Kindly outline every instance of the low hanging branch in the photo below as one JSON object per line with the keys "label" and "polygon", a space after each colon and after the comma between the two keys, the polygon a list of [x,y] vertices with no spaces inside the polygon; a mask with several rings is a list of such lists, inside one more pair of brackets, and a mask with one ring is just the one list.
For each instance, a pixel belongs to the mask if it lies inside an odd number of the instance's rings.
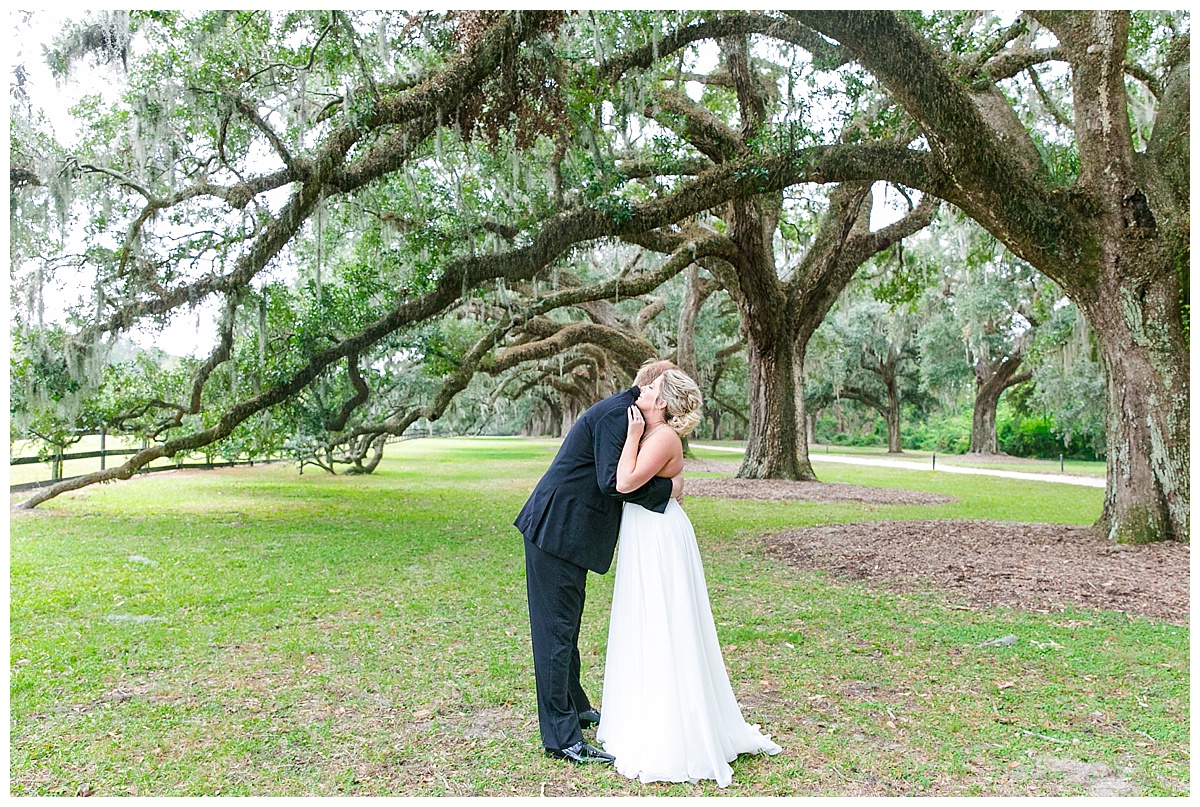
{"label": "low hanging branch", "polygon": [[646,68],[695,42],[742,35],[760,34],[797,45],[813,54],[822,66],[831,69],[844,63],[848,59],[838,45],[823,38],[814,30],[786,17],[772,17],[761,13],[731,12],[714,19],[683,27],[631,51],[603,63],[598,72],[600,79],[615,80],[631,70]]}
{"label": "low hanging branch", "polygon": [[332,450],[359,440],[360,447],[385,436],[398,436],[419,419],[436,420],[441,417],[456,395],[466,388],[477,371],[497,375],[523,363],[557,355],[571,347],[584,344],[600,344],[615,351],[624,359],[625,369],[632,375],[644,360],[654,354],[654,347],[644,340],[631,338],[617,329],[591,323],[550,324],[555,330],[544,339],[508,348],[493,358],[489,353],[508,336],[523,329],[550,311],[615,296],[632,297],[647,293],[681,272],[694,260],[725,247],[721,238],[712,237],[700,242],[687,244],[655,270],[628,277],[618,277],[592,286],[566,289],[531,302],[490,330],[464,355],[455,372],[446,379],[431,405],[402,408],[380,422],[359,427],[329,442],[327,449]]}
{"label": "low hanging branch", "polygon": [[[592,210],[574,211],[557,217],[525,247],[503,253],[455,259],[446,268],[434,289],[419,297],[402,299],[393,310],[352,336],[312,357],[306,365],[284,382],[229,408],[211,428],[143,449],[121,466],[76,478],[42,489],[18,506],[28,510],[62,493],[115,479],[126,479],[155,460],[196,449],[228,437],[244,420],[299,393],[335,361],[363,351],[402,327],[434,317],[450,308],[464,291],[496,279],[529,280],[574,244],[606,236],[622,235],[660,226],[691,216],[748,186],[754,187],[766,182],[788,182],[793,175],[785,162],[775,171],[749,173],[724,165],[684,186],[669,197],[630,206],[626,214],[615,217]],[[619,293],[629,297],[645,293],[660,285],[639,277],[640,282],[618,279],[599,286],[603,298]],[[441,415],[455,394],[465,388],[474,372],[474,366],[459,370],[428,411]],[[567,290],[543,298],[532,306],[529,316],[588,298],[577,290]],[[668,261],[651,278],[669,269],[678,274],[692,260],[690,246],[687,252]],[[389,433],[401,434],[425,409],[413,411],[393,424],[389,418]],[[502,331],[491,345],[480,344],[481,352],[473,359],[475,364],[500,340]],[[696,244],[696,255],[707,254],[708,242]]]}

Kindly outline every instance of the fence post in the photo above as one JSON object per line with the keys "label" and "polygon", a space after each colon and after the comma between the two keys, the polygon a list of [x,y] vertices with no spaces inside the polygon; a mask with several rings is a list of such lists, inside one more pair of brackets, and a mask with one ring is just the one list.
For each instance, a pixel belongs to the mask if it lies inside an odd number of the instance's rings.
{"label": "fence post", "polygon": [[52,480],[60,480],[62,477],[63,452],[60,446],[58,452],[52,460]]}
{"label": "fence post", "polygon": [[1064,470],[1064,456],[1061,452],[1060,455],[1060,473],[1065,471]]}
{"label": "fence post", "polygon": [[105,471],[106,465],[106,427],[102,427],[100,434],[100,469]]}
{"label": "fence post", "polygon": [[932,470],[936,470],[936,451],[934,451],[932,455]]}

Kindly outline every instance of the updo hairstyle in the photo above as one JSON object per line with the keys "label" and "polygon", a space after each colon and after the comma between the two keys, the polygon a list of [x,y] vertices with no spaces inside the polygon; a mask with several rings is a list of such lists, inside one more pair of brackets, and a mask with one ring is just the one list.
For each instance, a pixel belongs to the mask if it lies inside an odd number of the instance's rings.
{"label": "updo hairstyle", "polygon": [[690,433],[699,423],[701,419],[702,399],[700,389],[694,380],[680,369],[668,369],[661,374],[662,382],[660,388],[660,399],[666,404],[665,421],[681,438]]}

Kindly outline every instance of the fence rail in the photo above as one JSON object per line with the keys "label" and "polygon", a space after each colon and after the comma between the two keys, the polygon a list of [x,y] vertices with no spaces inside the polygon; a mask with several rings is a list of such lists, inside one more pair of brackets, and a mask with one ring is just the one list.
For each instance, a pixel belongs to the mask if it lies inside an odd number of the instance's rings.
{"label": "fence rail", "polygon": [[82,459],[101,458],[112,456],[126,456],[138,453],[141,449],[116,449],[112,450],[106,450],[59,455],[57,454],[46,457],[22,457],[10,460],[10,466]]}

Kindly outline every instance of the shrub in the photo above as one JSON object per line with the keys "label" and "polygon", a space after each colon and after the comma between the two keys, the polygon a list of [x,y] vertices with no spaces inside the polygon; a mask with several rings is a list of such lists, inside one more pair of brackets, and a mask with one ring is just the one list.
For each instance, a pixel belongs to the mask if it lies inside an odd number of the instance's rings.
{"label": "shrub", "polygon": [[1008,418],[998,419],[997,430],[998,441],[1001,450],[1014,456],[1050,459],[1056,459],[1061,455],[1069,459],[1096,460],[1101,458],[1090,444],[1077,440],[1070,448],[1064,443],[1063,439],[1055,434],[1053,418],[1045,415],[1024,417],[1015,414]]}

